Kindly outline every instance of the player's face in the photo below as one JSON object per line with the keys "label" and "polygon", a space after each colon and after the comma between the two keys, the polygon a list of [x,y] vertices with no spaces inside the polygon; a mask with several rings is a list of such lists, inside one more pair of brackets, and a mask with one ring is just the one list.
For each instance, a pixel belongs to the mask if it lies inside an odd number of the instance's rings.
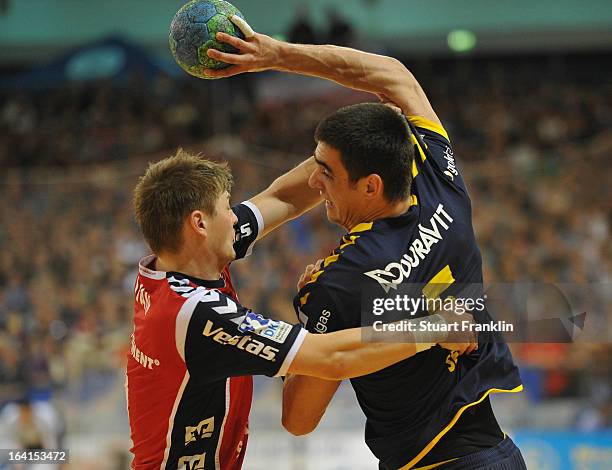
{"label": "player's face", "polygon": [[310,187],[318,189],[325,202],[326,213],[329,220],[342,226],[348,230],[362,222],[361,215],[364,211],[364,201],[355,185],[350,182],[349,176],[341,161],[340,152],[336,149],[323,142],[319,142],[315,151],[314,156],[317,163],[317,168],[310,177],[309,182]]}
{"label": "player's face", "polygon": [[210,217],[208,225],[208,243],[211,250],[218,258],[221,264],[225,265],[235,259],[236,254],[233,246],[235,237],[234,225],[237,223],[237,218],[230,206],[229,200],[230,196],[228,192],[224,192],[218,199],[215,207],[216,211],[214,216]]}

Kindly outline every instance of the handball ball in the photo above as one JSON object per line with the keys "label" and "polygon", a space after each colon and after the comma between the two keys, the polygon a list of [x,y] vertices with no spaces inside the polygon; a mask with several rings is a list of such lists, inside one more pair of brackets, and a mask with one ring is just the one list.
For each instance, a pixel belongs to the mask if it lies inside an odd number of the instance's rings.
{"label": "handball ball", "polygon": [[217,42],[216,33],[220,31],[244,40],[244,36],[238,27],[231,22],[230,17],[236,15],[244,19],[242,13],[230,3],[222,0],[192,0],[179,9],[171,22],[169,36],[169,41],[171,52],[178,65],[188,73],[199,78],[209,78],[202,72],[206,69],[222,69],[231,65],[208,57],[206,53],[210,47],[224,52],[237,52],[236,48],[224,43]]}

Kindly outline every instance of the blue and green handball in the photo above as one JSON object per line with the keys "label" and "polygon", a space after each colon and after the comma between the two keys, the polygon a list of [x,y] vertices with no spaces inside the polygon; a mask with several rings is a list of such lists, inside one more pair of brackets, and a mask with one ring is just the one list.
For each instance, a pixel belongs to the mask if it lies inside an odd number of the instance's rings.
{"label": "blue and green handball", "polygon": [[199,78],[211,78],[203,74],[205,69],[222,69],[232,65],[207,57],[207,50],[211,48],[226,52],[238,52],[234,47],[216,40],[216,33],[220,31],[244,40],[244,36],[238,27],[231,22],[230,17],[236,15],[244,19],[242,13],[230,3],[222,0],[192,0],[179,9],[172,21],[170,26],[169,41],[171,52],[178,65],[188,73]]}

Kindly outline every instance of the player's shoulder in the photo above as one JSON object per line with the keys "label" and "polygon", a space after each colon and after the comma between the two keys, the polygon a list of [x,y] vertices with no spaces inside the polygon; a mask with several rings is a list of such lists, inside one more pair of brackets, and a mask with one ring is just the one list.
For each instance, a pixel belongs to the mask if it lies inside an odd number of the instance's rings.
{"label": "player's shoulder", "polygon": [[418,130],[422,138],[437,140],[450,145],[450,138],[446,129],[440,124],[423,117],[414,115],[406,115],[407,121]]}
{"label": "player's shoulder", "polygon": [[230,301],[234,303],[230,296],[221,291],[223,280],[219,280],[218,285],[214,286],[204,286],[195,284],[189,277],[178,273],[168,273],[166,278],[160,286],[161,293],[157,297],[157,309],[166,314],[170,311],[177,313],[182,309],[188,308],[190,310],[211,310],[219,304],[225,305]]}
{"label": "player's shoulder", "polygon": [[410,231],[409,226],[419,222],[414,213],[409,216],[392,222],[384,219],[358,224],[342,238],[337,248],[328,256],[324,259],[320,270],[314,273],[304,292],[314,292],[327,295],[339,303],[344,303],[348,300],[359,299],[362,286],[369,279],[363,274],[379,265],[381,261],[387,258],[391,259],[397,250],[401,250],[403,246],[396,246],[399,239],[396,232],[406,234]]}

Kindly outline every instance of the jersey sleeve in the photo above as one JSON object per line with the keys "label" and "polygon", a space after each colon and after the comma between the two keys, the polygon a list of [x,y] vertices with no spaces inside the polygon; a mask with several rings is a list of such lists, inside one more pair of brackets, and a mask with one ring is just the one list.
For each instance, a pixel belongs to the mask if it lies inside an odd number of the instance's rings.
{"label": "jersey sleeve", "polygon": [[338,307],[339,302],[335,298],[330,288],[319,282],[312,282],[305,285],[294,299],[294,308],[301,324],[310,332],[322,334],[337,331],[351,327],[342,316],[342,312]]}
{"label": "jersey sleeve", "polygon": [[307,333],[301,326],[274,320],[252,311],[241,305],[219,291],[204,289],[189,298],[179,313],[176,325],[176,334],[177,350],[185,362],[191,376],[212,381],[233,376],[254,375],[281,376],[285,374],[298,351]]}
{"label": "jersey sleeve", "polygon": [[264,228],[264,223],[262,215],[257,206],[249,201],[245,201],[237,205],[232,208],[238,219],[238,221],[235,226],[236,240],[234,243],[234,247],[236,254],[236,259],[241,259],[251,254],[253,245],[257,238]]}
{"label": "jersey sleeve", "polygon": [[421,148],[417,149],[416,162],[416,168],[413,168],[413,178],[417,176],[419,170],[430,171],[438,178],[466,192],[466,186],[458,167],[453,149],[448,135],[445,129],[440,125],[419,116],[406,116],[411,128],[415,135],[416,145]]}

